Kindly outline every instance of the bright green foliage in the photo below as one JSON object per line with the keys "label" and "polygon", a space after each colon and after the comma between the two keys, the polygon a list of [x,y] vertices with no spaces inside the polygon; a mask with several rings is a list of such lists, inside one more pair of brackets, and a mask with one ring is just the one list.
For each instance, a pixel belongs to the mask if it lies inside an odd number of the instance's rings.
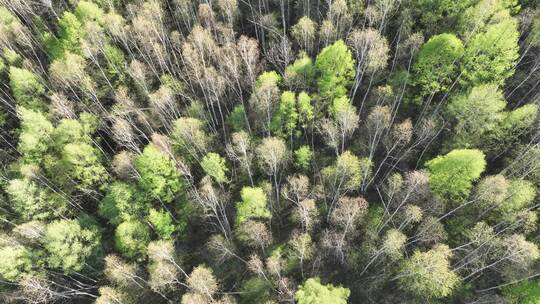
{"label": "bright green foliage", "polygon": [[329,284],[324,285],[320,283],[320,278],[309,278],[298,289],[295,294],[295,298],[298,304],[346,304],[350,294],[350,290],[347,288],[339,287]]}
{"label": "bright green foliage", "polygon": [[110,193],[108,193],[105,197],[100,203],[99,205],[98,214],[102,217],[106,218],[112,225],[117,225],[123,220],[120,216],[119,210],[117,206],[115,205],[115,201]]}
{"label": "bright green foliage", "polygon": [[100,153],[97,149],[90,145],[85,143],[71,143],[65,145],[62,151],[61,166],[69,176],[78,182],[77,185],[81,190],[89,189],[101,185],[108,177],[108,173],[101,163]]}
{"label": "bright green foliage", "polygon": [[103,23],[104,11],[95,4],[89,1],[79,1],[75,10],[75,14],[77,18],[81,23],[92,22],[96,22],[99,24]]}
{"label": "bright green foliage", "polygon": [[164,210],[158,211],[154,209],[150,209],[148,217],[149,221],[160,238],[165,239],[171,239],[172,236],[176,229],[172,218],[170,213]]}
{"label": "bright green foliage", "polygon": [[306,92],[302,91],[303,92],[300,92],[297,99],[298,103],[299,122],[304,128],[313,121],[315,115],[314,114],[314,109],[312,103],[312,99]]}
{"label": "bright green foliage", "polygon": [[530,103],[522,106],[508,113],[505,118],[502,122],[501,126],[503,132],[520,134],[524,129],[530,128],[536,118],[538,113],[538,105]]}
{"label": "bright green foliage", "polygon": [[284,134],[290,136],[296,127],[298,120],[298,113],[296,107],[296,98],[294,92],[286,91],[282,93],[279,106],[273,115],[271,124],[271,128],[273,132],[280,134]]}
{"label": "bright green foliage", "polygon": [[67,273],[80,271],[85,268],[92,258],[99,253],[101,244],[100,243],[101,237],[97,229],[83,228],[77,220],[58,220],[51,223],[47,226],[44,238],[44,246],[48,254],[47,258],[48,266],[56,268],[61,268]]}
{"label": "bright green foliage", "polygon": [[31,274],[33,268],[34,262],[32,259],[32,254],[30,250],[21,245],[14,245],[12,246],[7,246],[0,248],[0,270],[0,278],[4,278],[6,280],[15,282],[23,278],[27,275]]}
{"label": "bright green foliage", "polygon": [[104,11],[95,4],[89,1],[79,1],[75,10],[74,14],[68,11],[64,12],[58,21],[59,30],[57,38],[49,36],[46,39],[48,50],[47,50],[52,59],[60,59],[64,57],[67,52],[77,54],[81,54],[81,42],[85,35],[84,25],[90,22],[94,22],[97,24],[103,24],[104,20]]}
{"label": "bright green foliage", "polygon": [[91,143],[91,139],[89,135],[84,132],[83,126],[78,120],[72,119],[62,119],[58,125],[55,129],[53,133],[53,137],[54,141],[57,146],[62,147],[67,144],[72,143],[84,142],[85,143]]}
{"label": "bright green foliage", "polygon": [[67,11],[63,13],[58,22],[59,30],[59,34],[58,39],[50,37],[47,44],[49,54],[52,59],[59,59],[64,57],[65,53],[69,52],[77,54],[81,54],[80,45],[80,40],[84,37],[83,26],[74,14]]}
{"label": "bright green foliage", "polygon": [[150,232],[147,226],[139,221],[125,221],[116,228],[115,235],[115,247],[125,256],[129,258],[141,260],[145,258],[146,254],[147,246],[150,241]]}
{"label": "bright green foliage", "polygon": [[458,30],[461,36],[464,37],[464,40],[468,40],[472,35],[485,30],[486,26],[499,22],[501,19],[510,18],[509,11],[508,9],[513,10],[518,4],[518,0],[477,0],[475,5],[469,7],[460,17],[458,25]]}
{"label": "bright green foliage", "polygon": [[229,115],[227,120],[233,131],[238,131],[246,129],[246,115],[244,106],[242,104],[235,106]]}
{"label": "bright green foliage", "polygon": [[524,180],[512,180],[509,185],[507,192],[508,197],[502,201],[502,204],[497,208],[502,212],[509,215],[513,214],[530,206],[532,203],[536,195],[536,190],[534,186],[531,182]]}
{"label": "bright green foliage", "polygon": [[104,54],[107,61],[107,65],[106,70],[108,78],[114,81],[115,85],[117,86],[124,83],[126,80],[126,76],[125,76],[123,67],[126,65],[126,60],[123,52],[119,48],[109,45],[105,46]]}
{"label": "bright green foliage", "polygon": [[468,148],[473,147],[488,146],[494,142],[506,142],[514,140],[521,133],[532,125],[537,114],[538,106],[534,104],[527,104],[510,112],[505,112],[506,104],[503,94],[495,84],[482,84],[474,87],[466,93],[460,94],[451,99],[447,107],[447,115],[453,120],[454,128],[453,133],[454,135],[450,145],[452,147],[461,147]]}
{"label": "bright green foliage", "polygon": [[262,188],[244,187],[241,191],[241,197],[242,201],[237,203],[237,208],[236,221],[237,225],[239,225],[250,219],[255,218],[259,218],[268,219],[272,217],[271,211],[267,208],[267,198],[265,193]]}
{"label": "bright green foliage", "polygon": [[341,96],[341,97],[334,99],[330,108],[329,111],[334,117],[338,117],[339,113],[343,113],[349,111],[357,112],[356,111],[356,110],[352,104],[351,103],[350,99],[346,96]]}
{"label": "bright green foliage", "polygon": [[108,219],[110,223],[116,225],[124,221],[142,218],[146,212],[147,206],[139,197],[135,186],[122,182],[115,182],[109,186],[107,193],[99,205],[99,214]]}
{"label": "bright green foliage", "polygon": [[540,280],[532,280],[532,279],[508,286],[503,289],[503,293],[505,297],[509,304],[536,304],[540,303]]}
{"label": "bright green foliage", "polygon": [[305,53],[301,53],[295,61],[285,69],[285,81],[287,85],[293,88],[301,87],[302,88],[308,87],[314,83],[316,71],[311,58]]}
{"label": "bright green foliage", "polygon": [[347,88],[353,81],[355,74],[355,63],[351,51],[342,40],[338,40],[333,44],[324,48],[317,57],[315,65],[320,75],[318,79],[318,85],[320,93],[323,98],[333,99],[347,94]]}
{"label": "bright green foliage", "polygon": [[[171,89],[176,93],[179,94],[183,92],[184,92],[184,84],[173,76],[169,74],[162,74],[160,78],[160,82],[165,86]],[[122,58],[124,58],[123,52],[122,54]],[[122,61],[123,65],[124,61]]]}
{"label": "bright green foliage", "polygon": [[272,84],[277,86],[281,81],[282,79],[280,75],[277,72],[273,71],[266,71],[257,77],[256,84],[255,83],[256,88],[260,88],[265,84]]}
{"label": "bright green foliage", "polygon": [[9,83],[17,105],[33,110],[39,110],[45,107],[44,103],[42,99],[45,89],[37,75],[30,71],[29,70],[17,68],[12,66],[9,70]]}
{"label": "bright green foliage", "polygon": [[518,57],[519,46],[518,45],[519,34],[516,20],[510,16],[506,16],[498,23],[489,25],[484,32],[480,32],[472,37],[468,44],[463,57],[462,70],[462,81],[468,85],[475,85],[483,83],[490,83],[503,84],[507,78],[513,75]]}
{"label": "bright green foliage", "polygon": [[506,102],[501,91],[493,84],[474,86],[468,93],[458,95],[451,100],[447,107],[447,113],[454,121],[454,136],[452,146],[468,148],[480,144],[485,141],[487,136],[492,135],[498,128],[505,115],[503,111],[506,106]]}
{"label": "bright green foliage", "polygon": [[32,181],[24,178],[25,179],[14,179],[9,182],[6,188],[6,191],[9,195],[11,208],[17,212],[21,219],[25,221],[34,220],[43,220],[56,217],[66,212],[67,208],[67,202],[61,195],[47,191]]}
{"label": "bright green foliage", "polygon": [[422,95],[427,95],[448,90],[450,86],[457,76],[457,64],[464,51],[463,42],[453,34],[446,33],[431,37],[421,48],[418,54],[417,59],[413,66],[414,82],[419,86]]}
{"label": "bright green foliage", "polygon": [[479,178],[486,166],[485,157],[481,150],[465,149],[456,149],[443,156],[440,156],[427,162],[426,165],[430,173],[429,183],[432,191],[443,198],[454,200],[459,200],[467,198],[470,192],[472,186],[472,182]]}
{"label": "bright green foliage", "polygon": [[204,156],[201,162],[201,166],[206,174],[212,177],[215,181],[219,183],[223,183],[228,181],[227,174],[229,170],[228,169],[225,160],[219,154],[211,152]]}
{"label": "bright green foliage", "polygon": [[41,112],[30,110],[23,108],[18,108],[18,114],[21,121],[21,132],[18,144],[18,150],[22,155],[25,161],[33,163],[40,163],[51,144],[51,137],[54,127]]}
{"label": "bright green foliage", "polygon": [[156,198],[166,203],[170,202],[183,190],[183,186],[179,172],[175,165],[174,161],[161,151],[153,144],[149,144],[144,150],[142,154],[137,157],[135,161],[135,167],[140,175],[139,184],[142,189],[149,192]]}
{"label": "bright green foliage", "polygon": [[15,66],[19,67],[21,65],[23,60],[22,56],[15,51],[11,49],[7,48],[4,48],[3,51],[3,55],[7,63],[12,66]]}
{"label": "bright green foliage", "polygon": [[400,268],[401,275],[399,281],[400,287],[404,290],[412,294],[421,298],[443,298],[450,295],[457,286],[459,279],[458,275],[450,270],[448,259],[451,257],[451,252],[447,245],[439,245],[434,248],[426,252],[416,251],[411,258],[404,261]]}
{"label": "bright green foliage", "polygon": [[308,145],[303,145],[295,151],[294,152],[295,159],[294,162],[295,166],[303,170],[307,170],[310,168],[311,162],[313,158],[313,152]]}

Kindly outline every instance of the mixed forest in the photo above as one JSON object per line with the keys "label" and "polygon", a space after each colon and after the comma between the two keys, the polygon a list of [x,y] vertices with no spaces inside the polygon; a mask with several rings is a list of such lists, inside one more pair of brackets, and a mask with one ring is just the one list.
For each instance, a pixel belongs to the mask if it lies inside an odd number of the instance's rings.
{"label": "mixed forest", "polygon": [[0,303],[194,304],[501,303],[540,304],[540,194],[540,1],[531,0],[0,0]]}

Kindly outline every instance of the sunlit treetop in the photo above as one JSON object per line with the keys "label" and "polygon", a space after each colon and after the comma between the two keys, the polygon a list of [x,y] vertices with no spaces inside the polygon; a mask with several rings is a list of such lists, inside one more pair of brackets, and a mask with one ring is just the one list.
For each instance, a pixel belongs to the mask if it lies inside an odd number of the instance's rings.
{"label": "sunlit treetop", "polygon": [[427,162],[426,165],[430,173],[429,182],[432,191],[436,194],[445,199],[456,200],[461,200],[467,198],[472,188],[472,182],[476,181],[485,169],[486,165],[484,154],[480,150],[462,149],[456,149],[443,156],[439,156]]}

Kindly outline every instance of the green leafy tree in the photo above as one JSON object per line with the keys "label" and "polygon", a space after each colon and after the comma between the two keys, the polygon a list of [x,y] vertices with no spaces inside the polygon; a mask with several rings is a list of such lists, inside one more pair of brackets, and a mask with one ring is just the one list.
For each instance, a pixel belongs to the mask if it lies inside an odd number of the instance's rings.
{"label": "green leafy tree", "polygon": [[105,46],[104,54],[107,61],[106,71],[109,79],[113,82],[115,87],[124,84],[126,80],[126,74],[125,76],[124,66],[126,66],[126,61],[125,56],[121,49],[110,45]]}
{"label": "green leafy tree", "polygon": [[66,10],[59,19],[58,24],[59,27],[58,38],[50,36],[51,35],[46,36],[46,40],[47,50],[52,59],[60,59],[64,57],[66,52],[69,52],[77,54],[81,53],[80,41],[84,36],[83,25],[74,14]]}
{"label": "green leafy tree", "polygon": [[271,126],[271,130],[276,133],[291,136],[293,132],[296,127],[298,120],[298,112],[296,106],[296,98],[294,93],[290,91],[286,91],[282,93],[279,106],[277,110],[273,114]]}
{"label": "green leafy tree", "polygon": [[479,32],[484,31],[489,24],[494,24],[498,22],[502,19],[508,18],[510,17],[509,13],[515,13],[514,9],[519,6],[519,0],[499,0],[495,1],[487,0],[476,0],[474,5],[468,7],[460,17],[457,25],[457,29],[460,34],[465,40],[469,40],[471,36]]}
{"label": "green leafy tree", "polygon": [[108,173],[101,163],[100,152],[91,145],[84,143],[69,143],[71,144],[66,144],[62,150],[61,166],[69,176],[77,182],[77,187],[82,190],[90,189],[100,185],[108,178]]}
{"label": "green leafy tree", "polygon": [[126,257],[137,260],[143,260],[146,255],[147,246],[150,241],[150,232],[147,226],[138,221],[125,221],[119,225],[116,229],[114,237],[115,245],[116,249],[120,251]]}
{"label": "green leafy tree", "polygon": [[353,81],[355,74],[355,63],[351,51],[341,39],[331,45],[324,48],[317,57],[315,65],[319,73],[318,84],[320,93],[323,98],[333,99],[347,94],[347,88]]}
{"label": "green leafy tree", "polygon": [[324,285],[320,283],[320,278],[309,278],[298,289],[295,294],[295,299],[298,304],[347,304],[350,294],[350,290],[347,288],[339,287],[329,284]]}
{"label": "green leafy tree", "polygon": [[170,213],[165,210],[160,210],[150,209],[148,216],[148,219],[154,229],[161,239],[171,239],[173,234],[176,230],[173,220]]}
{"label": "green leafy tree", "polygon": [[505,115],[503,111],[506,106],[506,102],[502,93],[495,84],[491,84],[474,86],[469,92],[455,96],[449,103],[447,107],[447,113],[454,121],[453,139],[450,146],[457,147],[463,147],[465,148],[477,146],[488,141],[490,136],[496,134]]}
{"label": "green leafy tree", "polygon": [[213,178],[216,182],[220,183],[224,183],[228,181],[227,174],[229,170],[228,169],[224,158],[222,158],[219,154],[211,152],[206,155],[203,158],[201,162],[201,166],[206,174]]}
{"label": "green leafy tree", "polygon": [[265,193],[262,188],[244,187],[241,191],[241,197],[242,201],[237,204],[237,208],[236,221],[237,225],[239,225],[247,221],[247,220],[257,218],[268,219],[272,217],[271,213],[267,206],[267,198]]}
{"label": "green leafy tree", "polygon": [[45,92],[45,88],[36,74],[28,70],[17,68],[12,66],[9,70],[9,84],[10,86],[17,105],[32,110],[42,110],[46,107],[43,99]]}
{"label": "green leafy tree", "polygon": [[135,166],[140,176],[139,183],[140,187],[145,191],[147,191],[154,197],[166,203],[171,202],[183,189],[183,185],[180,174],[173,160],[161,151],[153,144],[149,144],[144,150],[142,154],[137,157],[135,161]]}
{"label": "green leafy tree", "polygon": [[426,165],[430,173],[429,184],[433,192],[443,198],[455,200],[459,201],[468,197],[472,186],[472,182],[479,178],[486,166],[485,157],[481,150],[467,149],[456,149],[443,156],[440,156],[427,162]]}
{"label": "green leafy tree", "polygon": [[75,14],[78,20],[83,23],[91,22],[95,22],[99,24],[103,23],[104,12],[97,4],[90,1],[79,1],[75,10]]}
{"label": "green leafy tree", "polygon": [[503,294],[505,295],[505,299],[511,304],[538,304],[540,301],[540,280],[530,279],[532,280],[527,280],[503,288]]}
{"label": "green leafy tree", "polygon": [[5,48],[1,51],[3,51],[3,55],[5,59],[5,60],[9,65],[19,67],[21,66],[23,59],[23,58],[20,54],[13,50],[11,49]]}
{"label": "green leafy tree", "polygon": [[96,227],[84,227],[76,220],[58,220],[47,225],[44,237],[44,246],[47,252],[47,262],[50,267],[63,269],[67,273],[74,272],[78,272],[86,268],[87,264],[91,264],[91,261],[96,259],[100,252],[101,248],[101,237],[100,233]]}
{"label": "green leafy tree", "polygon": [[54,128],[52,124],[41,112],[18,107],[18,115],[21,121],[21,131],[18,144],[18,150],[21,154],[24,162],[40,164],[41,163],[51,144],[51,138]]}
{"label": "green leafy tree", "polygon": [[[532,26],[531,31],[528,36],[527,39],[531,44],[538,48],[540,47],[540,18],[536,18],[535,18]],[[540,16],[540,14],[537,10],[536,15],[537,17]]]}
{"label": "green leafy tree", "polygon": [[295,159],[294,162],[295,166],[303,170],[307,170],[310,168],[312,159],[313,159],[313,152],[308,145],[303,145],[295,151],[294,152]]}
{"label": "green leafy tree", "polygon": [[253,277],[245,281],[244,281],[240,289],[240,304],[263,303],[272,303],[273,298],[272,293],[273,287],[271,282],[267,280],[257,277]]}
{"label": "green leafy tree", "polygon": [[0,276],[6,280],[15,282],[20,280],[27,276],[32,275],[33,270],[36,265],[36,261],[34,261],[32,252],[28,249],[21,245],[13,245],[11,246],[5,246],[0,249],[0,256],[2,257],[0,260]]}
{"label": "green leafy tree", "polygon": [[229,115],[227,119],[229,124],[233,130],[237,132],[243,130],[247,129],[246,116],[245,107],[242,105],[236,105],[233,109]]}
{"label": "green leafy tree", "polygon": [[519,211],[524,209],[530,206],[533,202],[536,195],[536,190],[534,186],[530,181],[524,180],[511,180],[508,186],[507,195],[505,198],[497,208],[501,213],[508,215],[515,215]]}
{"label": "green leafy tree", "polygon": [[297,100],[298,104],[298,108],[299,122],[302,127],[305,128],[311,123],[313,122],[315,116],[314,109],[312,102],[312,98],[305,92],[303,91],[299,93]]}
{"label": "green leafy tree", "polygon": [[500,22],[488,26],[485,31],[480,32],[472,37],[468,43],[463,56],[462,67],[462,82],[468,85],[475,85],[483,83],[490,83],[503,84],[507,78],[513,75],[518,57],[519,46],[518,44],[519,34],[517,21],[508,15],[503,17]]}
{"label": "green leafy tree", "polygon": [[416,61],[413,66],[412,70],[414,75],[414,83],[419,86],[421,95],[426,95],[434,93],[447,91],[457,75],[458,69],[458,61],[463,54],[464,50],[463,44],[459,38],[452,34],[446,33],[431,37],[420,49]]}
{"label": "green leafy tree", "polygon": [[451,252],[447,245],[438,245],[434,248],[425,252],[416,251],[411,258],[404,261],[401,266],[400,271],[399,284],[402,289],[420,298],[443,298],[449,296],[456,288],[459,282],[459,276],[450,269],[449,260]]}
{"label": "green leafy tree", "polygon": [[453,0],[415,0],[414,3],[415,7],[420,15],[420,20],[427,30],[433,33],[442,28],[449,28],[447,27],[456,23],[461,15],[467,8],[475,3],[475,0],[452,1]]}
{"label": "green leafy tree", "polygon": [[83,126],[78,120],[74,119],[62,119],[54,130],[52,135],[55,143],[55,146],[62,147],[70,143],[77,143],[82,142],[86,143],[91,144],[91,137],[84,132]]}
{"label": "green leafy tree", "polygon": [[51,219],[67,212],[67,201],[60,194],[52,193],[41,187],[33,181],[24,178],[10,180],[6,188],[6,192],[8,193],[12,207],[17,213],[21,219],[26,221],[31,220],[40,220]]}
{"label": "green leafy tree", "polygon": [[62,14],[58,21],[58,37],[54,37],[48,33],[45,37],[47,50],[52,59],[62,59],[67,53],[82,54],[81,42],[86,36],[87,31],[85,27],[89,22],[99,26],[93,26],[94,30],[102,31],[100,25],[104,23],[104,12],[99,6],[92,2],[88,1],[79,1],[75,9],[74,13],[66,11]]}
{"label": "green leafy tree", "polygon": [[124,221],[133,220],[141,218],[146,214],[148,206],[141,198],[139,193],[134,185],[122,182],[113,182],[108,188],[106,195],[100,203],[98,211],[100,215],[108,219],[111,224],[117,225]]}
{"label": "green leafy tree", "polygon": [[316,75],[316,70],[311,58],[303,51],[293,63],[286,67],[284,81],[289,87],[294,88],[301,88],[306,89],[310,87],[314,84]]}
{"label": "green leafy tree", "polygon": [[265,71],[259,75],[256,81],[255,86],[258,90],[259,89],[266,85],[273,85],[277,86],[281,81],[282,79],[280,75],[275,71]]}
{"label": "green leafy tree", "polygon": [[538,105],[530,103],[517,108],[507,113],[504,119],[501,123],[501,134],[497,137],[502,139],[506,138],[512,139],[520,135],[524,131],[529,128],[532,127],[538,114]]}

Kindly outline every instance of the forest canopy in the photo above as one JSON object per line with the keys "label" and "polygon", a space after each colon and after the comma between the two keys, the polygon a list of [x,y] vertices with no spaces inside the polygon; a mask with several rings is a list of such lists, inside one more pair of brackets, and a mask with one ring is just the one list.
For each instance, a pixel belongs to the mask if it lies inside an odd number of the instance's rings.
{"label": "forest canopy", "polygon": [[540,9],[538,0],[241,0],[0,0],[0,303],[207,304],[484,303],[540,303],[540,224],[538,220],[540,174]]}

